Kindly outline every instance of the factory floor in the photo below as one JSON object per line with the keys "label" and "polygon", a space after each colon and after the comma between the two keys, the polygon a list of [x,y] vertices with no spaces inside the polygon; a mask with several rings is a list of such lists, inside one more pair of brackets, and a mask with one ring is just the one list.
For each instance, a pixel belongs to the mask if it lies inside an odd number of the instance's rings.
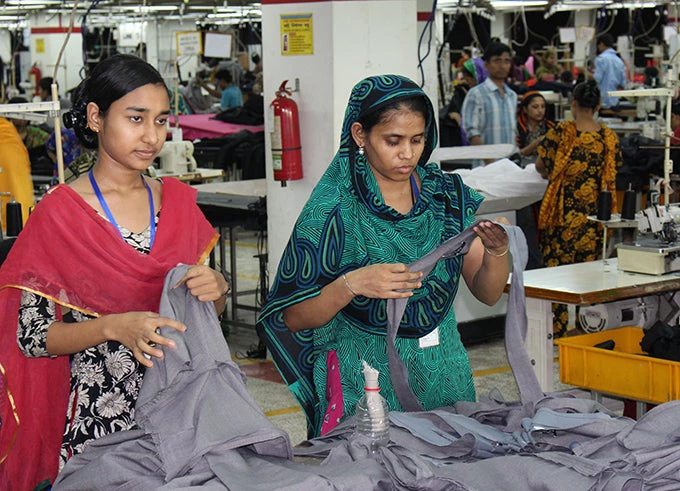
{"label": "factory floor", "polygon": [[[257,312],[237,309],[234,323],[227,322],[225,328],[226,335],[233,359],[237,362],[247,378],[247,388],[267,416],[277,425],[289,433],[293,446],[306,438],[306,426],[304,414],[287,387],[282,381],[273,363],[268,359],[247,358],[247,353],[257,346],[258,339],[254,328]],[[498,338],[467,346],[468,354],[473,371],[474,381],[478,396],[487,395],[493,388],[498,390],[507,401],[517,400],[519,395],[506,355],[503,339]],[[262,243],[255,231],[237,229],[236,238],[237,263],[236,272],[238,290],[243,292],[256,290],[261,284],[259,254],[263,252]],[[571,389],[572,387],[559,382],[559,365],[558,360],[555,364],[554,391]],[[238,303],[248,305],[254,305],[260,293],[239,295]],[[609,409],[621,413],[623,406],[622,401],[606,398],[603,402]],[[230,303],[226,315],[227,320],[234,319]],[[583,397],[590,397],[584,391]]]}

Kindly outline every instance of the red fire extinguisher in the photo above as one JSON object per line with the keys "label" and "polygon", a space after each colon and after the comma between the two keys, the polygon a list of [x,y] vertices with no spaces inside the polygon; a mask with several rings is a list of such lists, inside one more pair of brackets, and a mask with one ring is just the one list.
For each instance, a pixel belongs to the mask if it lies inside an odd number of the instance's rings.
{"label": "red fire extinguisher", "polygon": [[287,180],[297,180],[303,178],[298,108],[296,102],[290,97],[291,91],[286,88],[287,79],[280,86],[276,94],[276,98],[271,102],[274,112],[274,126],[271,136],[272,157],[275,180],[281,181],[281,186],[285,188]]}
{"label": "red fire extinguisher", "polygon": [[38,96],[40,91],[39,87],[39,83],[41,79],[41,71],[38,67],[35,62],[29,72],[29,80],[31,84],[34,88],[34,96]]}

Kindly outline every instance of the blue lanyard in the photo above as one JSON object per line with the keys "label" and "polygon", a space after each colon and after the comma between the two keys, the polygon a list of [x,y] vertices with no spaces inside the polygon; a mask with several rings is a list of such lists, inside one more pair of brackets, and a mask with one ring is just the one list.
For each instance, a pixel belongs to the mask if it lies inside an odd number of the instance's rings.
{"label": "blue lanyard", "polygon": [[413,200],[414,204],[418,202],[420,193],[415,177],[412,172],[411,176],[410,174],[410,179],[412,191]]}
{"label": "blue lanyard", "polygon": [[[125,241],[121,231],[108,206],[97,184],[93,174],[92,167],[88,173],[90,182],[101,206],[110,222],[115,226],[124,241]],[[156,230],[154,205],[152,192],[148,184],[141,175],[142,179],[148,194],[150,213],[150,238],[149,249],[152,248],[155,238]]]}

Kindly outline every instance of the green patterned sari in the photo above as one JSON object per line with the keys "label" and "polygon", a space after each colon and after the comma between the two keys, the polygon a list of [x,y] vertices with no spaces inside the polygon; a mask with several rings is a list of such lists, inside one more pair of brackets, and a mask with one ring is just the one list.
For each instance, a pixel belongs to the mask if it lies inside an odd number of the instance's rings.
{"label": "green patterned sari", "polygon": [[[362,359],[379,370],[381,392],[392,409],[401,409],[390,383],[385,335],[387,322],[386,301],[357,296],[327,324],[319,328],[293,333],[283,324],[283,311],[292,305],[318,295],[323,287],[346,272],[374,263],[413,262],[472,224],[483,197],[461,183],[460,177],[442,173],[436,164],[427,162],[436,144],[435,114],[424,92],[413,82],[400,76],[385,75],[365,79],[354,87],[347,107],[339,150],[302,210],[283,255],[267,302],[258,321],[258,331],[267,344],[277,368],[307,415],[309,436],[318,435],[327,406],[327,353],[334,349],[339,363],[345,417],[353,415],[357,401],[363,393]],[[453,304],[460,277],[463,257],[455,257],[438,263],[409,300],[396,343],[396,348],[409,370],[409,384],[426,410],[464,400],[475,401],[475,393],[468,358],[458,333]],[[404,215],[385,204],[372,171],[350,134],[351,124],[387,102],[414,96],[426,97],[428,109],[425,149],[416,169],[421,181],[420,195],[409,213]],[[419,338],[436,329],[439,334],[439,345],[420,349]]]}

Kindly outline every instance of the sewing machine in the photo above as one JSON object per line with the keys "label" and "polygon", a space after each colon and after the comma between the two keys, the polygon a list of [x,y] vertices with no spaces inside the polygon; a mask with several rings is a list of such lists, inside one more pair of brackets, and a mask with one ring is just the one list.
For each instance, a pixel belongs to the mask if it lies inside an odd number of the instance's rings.
{"label": "sewing machine", "polygon": [[671,203],[668,207],[659,205],[653,206],[641,211],[636,214],[638,225],[638,236],[634,244],[617,244],[618,269],[631,272],[659,275],[675,271],[680,271],[680,213],[680,205]]}
{"label": "sewing machine", "polygon": [[160,161],[160,173],[165,174],[184,174],[190,172],[196,171],[197,167],[196,161],[193,155],[194,147],[191,141],[166,141],[158,157]]}

